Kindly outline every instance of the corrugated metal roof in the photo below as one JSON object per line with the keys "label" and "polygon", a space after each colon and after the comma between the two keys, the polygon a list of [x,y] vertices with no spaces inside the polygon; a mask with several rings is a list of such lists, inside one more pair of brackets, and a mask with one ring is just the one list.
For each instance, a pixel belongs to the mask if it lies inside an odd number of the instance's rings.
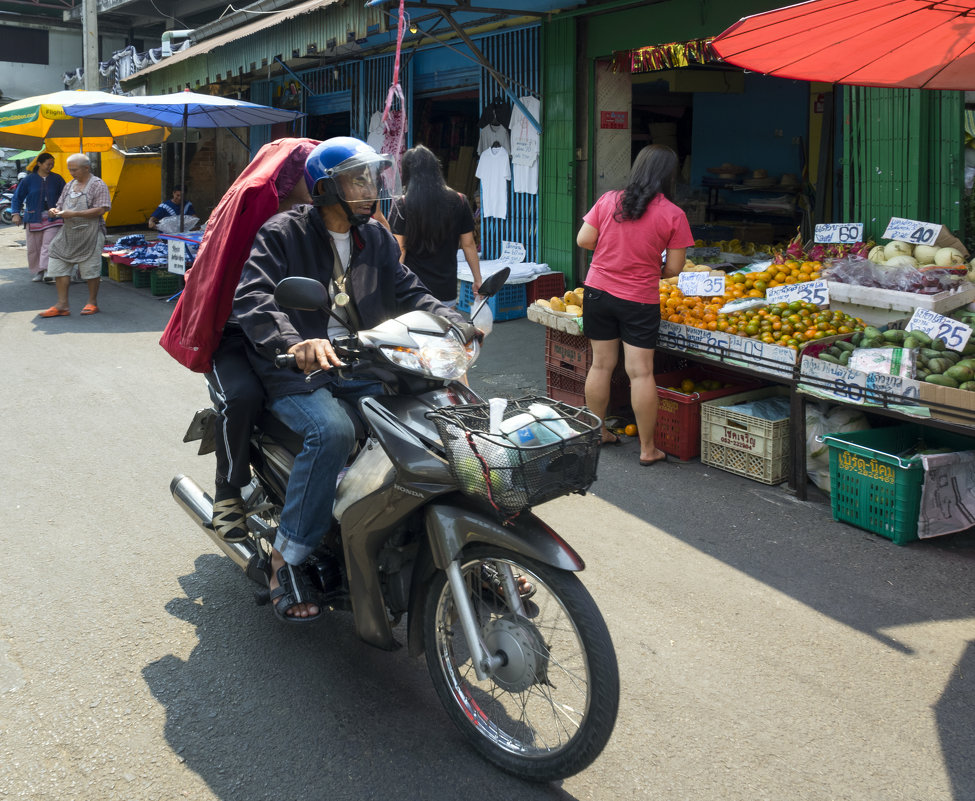
{"label": "corrugated metal roof", "polygon": [[[297,19],[336,4],[341,0],[309,0],[309,1],[254,22],[249,23],[194,45],[133,74],[127,81],[138,80],[185,63],[200,56],[209,55],[206,72],[209,76],[237,74],[241,71],[249,71],[252,65],[259,66],[272,58],[278,52],[288,59],[296,49],[303,56],[308,50],[308,45],[314,45],[320,50],[324,50],[325,41],[316,42],[315,31],[322,26],[308,26],[308,20]],[[268,42],[266,34],[273,29],[274,43]],[[225,46],[234,44],[232,49]]]}

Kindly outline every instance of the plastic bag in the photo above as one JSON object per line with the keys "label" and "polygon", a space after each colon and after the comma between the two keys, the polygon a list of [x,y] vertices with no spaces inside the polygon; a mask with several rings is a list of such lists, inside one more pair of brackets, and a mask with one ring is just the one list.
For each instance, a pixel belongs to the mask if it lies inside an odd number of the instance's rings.
{"label": "plastic bag", "polygon": [[965,278],[964,266],[947,268],[929,265],[919,268],[908,266],[895,266],[879,265],[866,259],[857,257],[849,257],[845,259],[835,261],[823,271],[823,277],[830,281],[847,284],[921,294],[934,294],[952,289]]}
{"label": "plastic bag", "polygon": [[806,433],[806,472],[809,479],[821,490],[830,495],[829,450],[827,443],[821,440],[826,434],[835,434],[868,429],[870,425],[862,411],[844,406],[829,406],[824,403],[807,402],[805,419]]}
{"label": "plastic bag", "polygon": [[[180,232],[180,219],[179,215],[174,215],[164,218],[158,221],[156,225],[157,229],[162,232],[168,234],[175,234]],[[199,217],[191,215],[185,215],[183,219],[183,232],[192,231],[200,221]]]}

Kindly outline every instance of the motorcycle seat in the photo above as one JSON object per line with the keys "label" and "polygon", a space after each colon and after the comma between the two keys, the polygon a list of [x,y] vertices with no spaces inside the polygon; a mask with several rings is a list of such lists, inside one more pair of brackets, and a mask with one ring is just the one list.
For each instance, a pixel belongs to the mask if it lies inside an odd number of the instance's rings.
{"label": "motorcycle seat", "polygon": [[[265,407],[262,412],[257,425],[266,434],[275,440],[294,455],[298,454],[303,446],[303,438],[275,416]],[[342,399],[337,399],[353,423],[355,431],[355,438],[357,442],[362,442],[366,436],[366,426],[359,412],[353,405]]]}

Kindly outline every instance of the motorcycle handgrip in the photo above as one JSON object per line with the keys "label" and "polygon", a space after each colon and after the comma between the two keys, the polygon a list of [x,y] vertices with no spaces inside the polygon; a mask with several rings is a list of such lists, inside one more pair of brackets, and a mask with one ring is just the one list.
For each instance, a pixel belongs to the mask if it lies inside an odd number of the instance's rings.
{"label": "motorcycle handgrip", "polygon": [[295,354],[280,354],[275,356],[274,361],[275,367],[279,369],[291,369],[299,372],[296,359]]}

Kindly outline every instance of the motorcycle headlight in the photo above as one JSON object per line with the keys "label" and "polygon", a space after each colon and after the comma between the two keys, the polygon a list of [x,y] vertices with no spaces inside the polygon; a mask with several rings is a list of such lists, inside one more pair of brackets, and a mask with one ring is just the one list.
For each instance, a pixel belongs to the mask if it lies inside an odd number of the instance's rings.
{"label": "motorcycle headlight", "polygon": [[413,333],[412,337],[417,343],[417,348],[383,346],[379,349],[389,361],[402,368],[433,377],[446,380],[459,378],[465,374],[469,366],[476,357],[478,350],[475,343],[471,346],[465,347],[453,337],[432,336]]}

